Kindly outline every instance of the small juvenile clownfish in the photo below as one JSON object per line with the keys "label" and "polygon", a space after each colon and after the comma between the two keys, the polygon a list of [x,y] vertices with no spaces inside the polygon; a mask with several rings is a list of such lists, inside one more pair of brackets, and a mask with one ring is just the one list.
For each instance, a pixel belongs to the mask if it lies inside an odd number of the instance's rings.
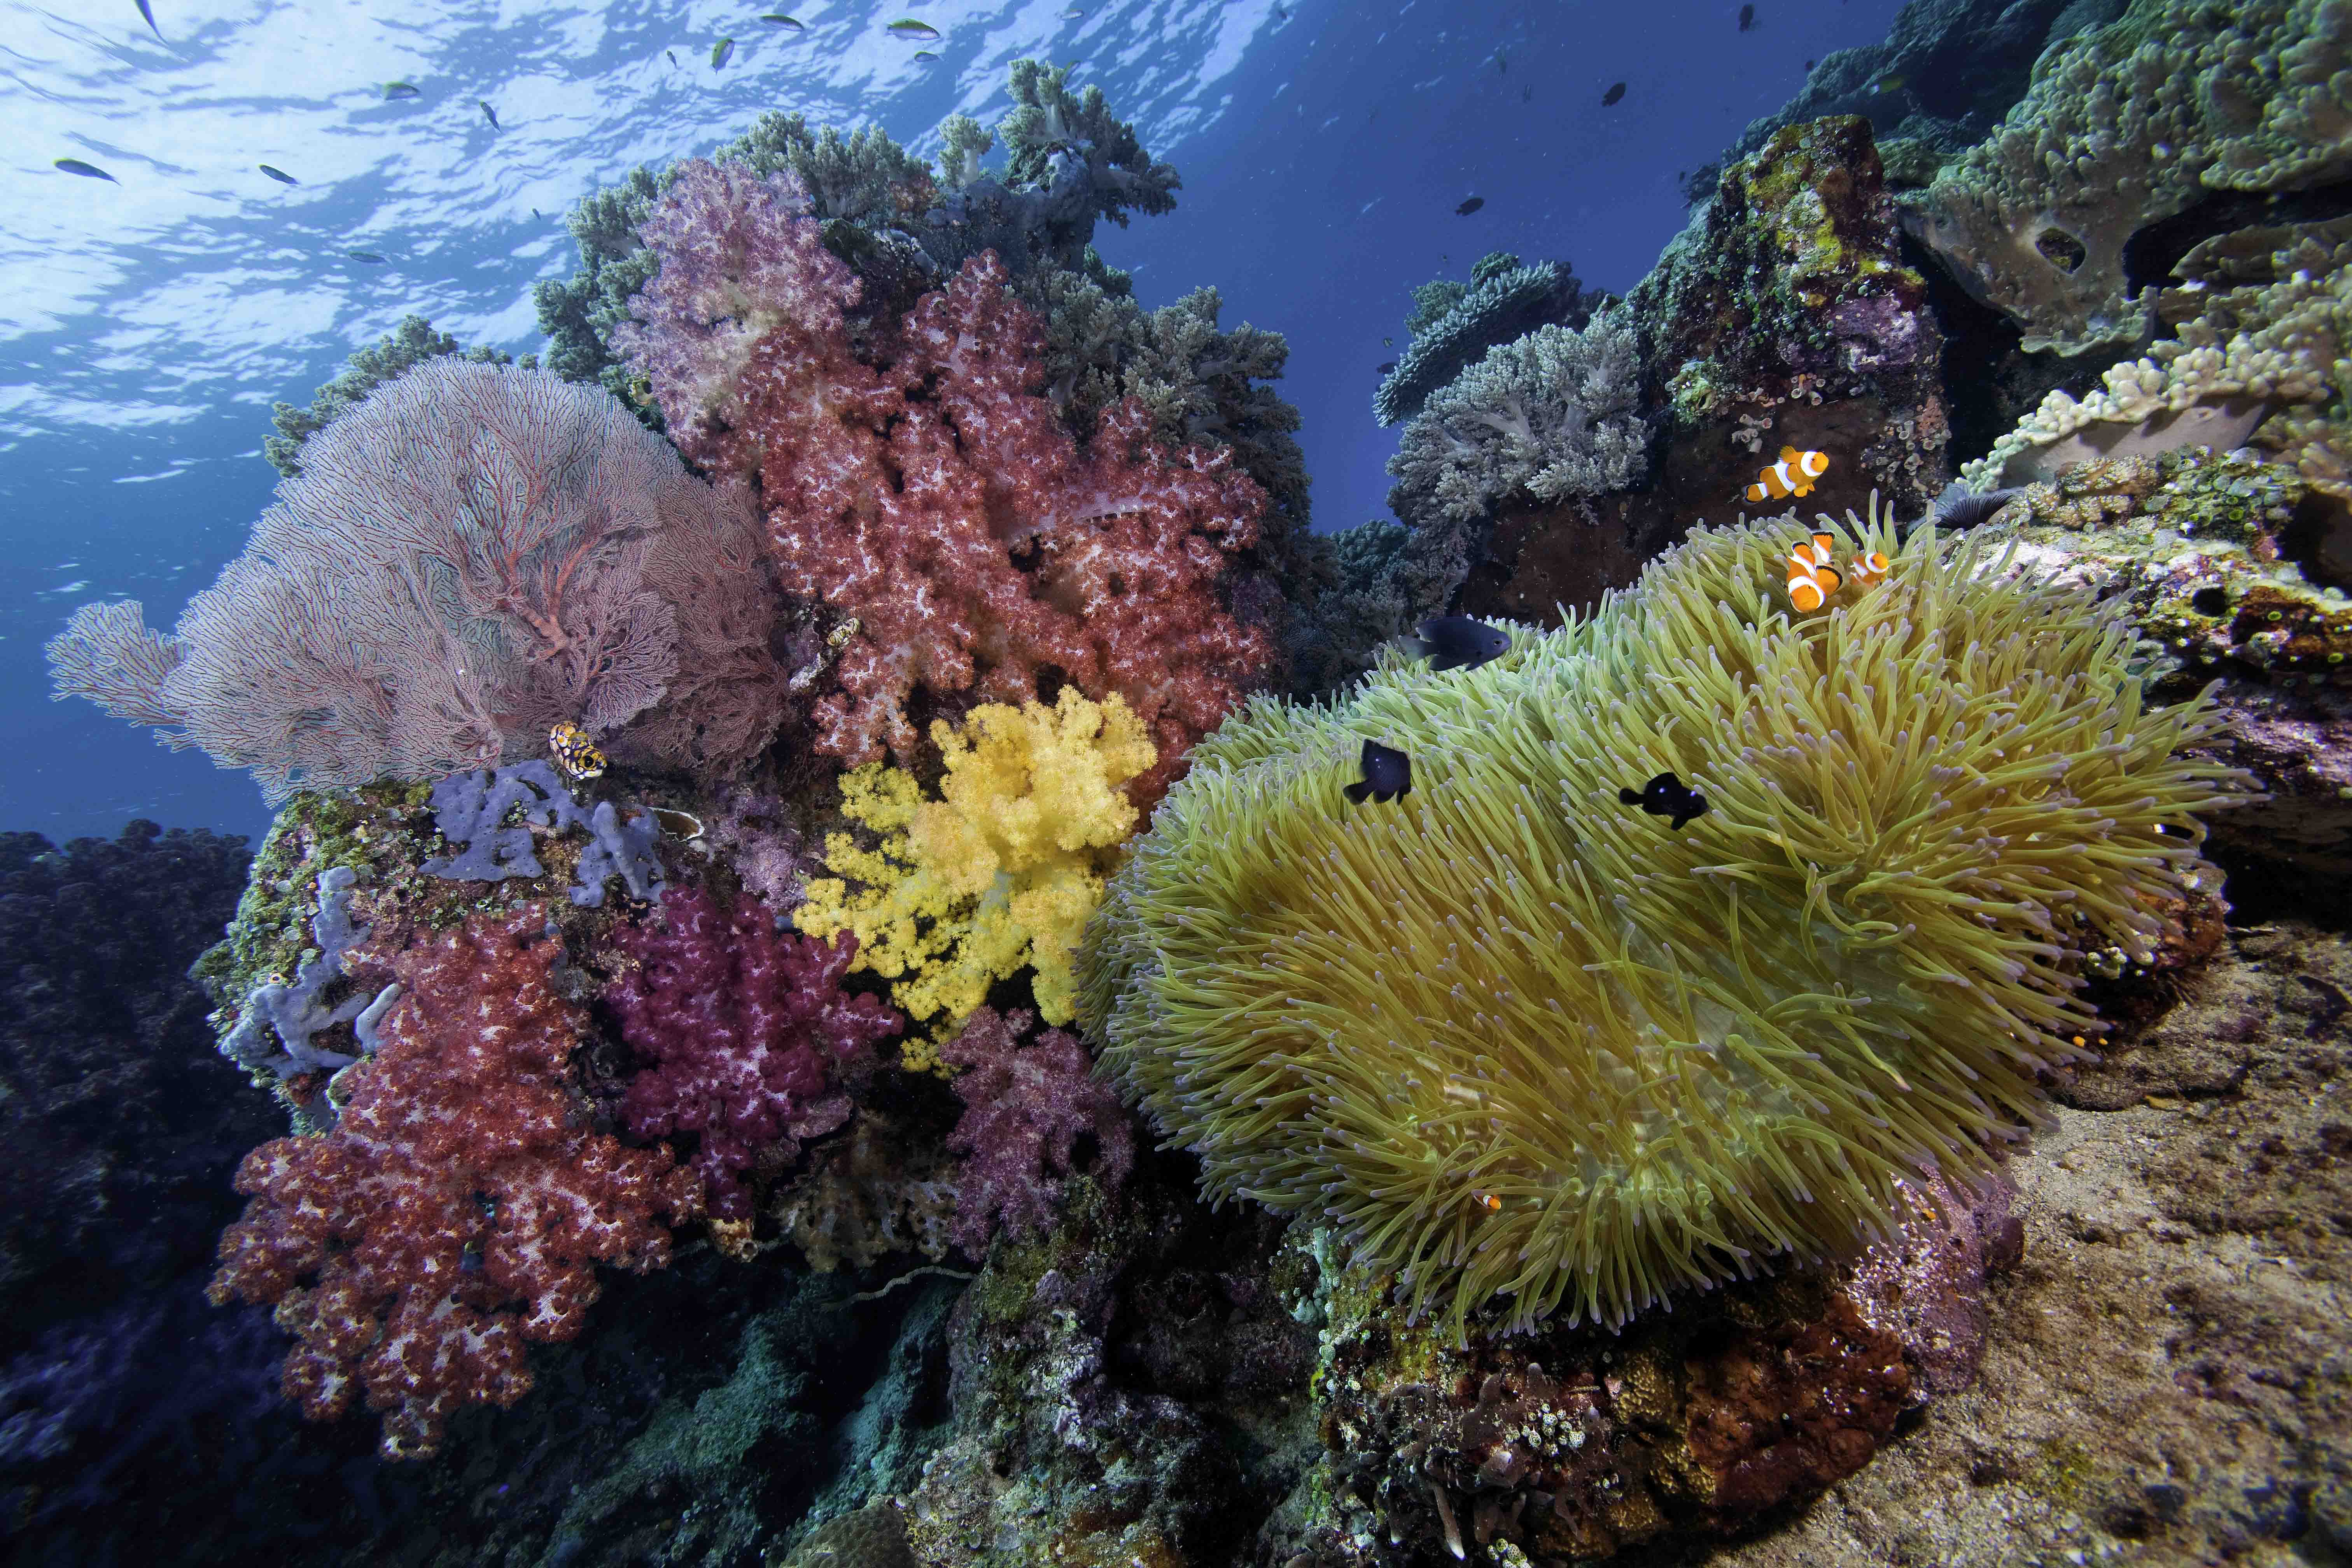
{"label": "small juvenile clownfish", "polygon": [[1819,610],[1840,587],[1843,580],[1832,563],[1834,535],[1819,531],[1794,548],[1788,558],[1789,573],[1786,587],[1792,605],[1801,614]]}
{"label": "small juvenile clownfish", "polygon": [[1872,586],[1884,579],[1890,569],[1889,560],[1884,552],[1873,551],[1857,555],[1850,565],[1848,574],[1856,586],[1865,588]]}
{"label": "small juvenile clownfish", "polygon": [[601,775],[607,768],[608,759],[586,731],[572,721],[560,721],[550,730],[549,743],[554,761],[568,775],[576,780],[591,779]]}
{"label": "small juvenile clownfish", "polygon": [[1761,471],[1758,481],[1746,488],[1746,498],[1750,504],[1810,495],[1817,479],[1825,473],[1830,462],[1828,455],[1816,451],[1800,452],[1792,447],[1782,447],[1778,462]]}

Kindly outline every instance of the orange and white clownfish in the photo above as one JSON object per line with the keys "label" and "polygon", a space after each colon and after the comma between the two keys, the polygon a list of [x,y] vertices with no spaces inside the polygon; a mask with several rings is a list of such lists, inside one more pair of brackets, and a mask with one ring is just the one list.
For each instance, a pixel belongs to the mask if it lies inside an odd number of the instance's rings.
{"label": "orange and white clownfish", "polygon": [[1792,447],[1782,447],[1778,462],[1761,471],[1758,481],[1746,488],[1746,499],[1752,503],[1807,496],[1811,492],[1815,481],[1825,472],[1831,461],[1826,454],[1816,451],[1800,452]]}
{"label": "orange and white clownfish", "polygon": [[1867,588],[1883,580],[1890,569],[1890,563],[1885,554],[1880,552],[1872,551],[1858,554],[1850,564],[1848,575],[1857,587]]}
{"label": "orange and white clownfish", "polygon": [[1788,558],[1789,571],[1787,588],[1792,605],[1801,614],[1819,610],[1840,587],[1843,580],[1832,563],[1834,535],[1819,531],[1794,548]]}

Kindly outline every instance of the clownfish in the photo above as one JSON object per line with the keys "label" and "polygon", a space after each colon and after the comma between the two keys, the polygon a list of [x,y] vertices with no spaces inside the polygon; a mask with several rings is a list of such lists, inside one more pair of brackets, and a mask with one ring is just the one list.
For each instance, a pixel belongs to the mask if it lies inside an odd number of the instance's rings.
{"label": "clownfish", "polygon": [[1884,552],[1873,551],[1861,553],[1851,563],[1848,574],[1851,580],[1859,587],[1867,588],[1883,580],[1890,569],[1889,560]]}
{"label": "clownfish", "polygon": [[1827,469],[1830,460],[1826,454],[1816,451],[1800,452],[1792,447],[1782,447],[1778,462],[1761,471],[1758,481],[1746,489],[1746,500],[1753,503],[1810,495],[1815,482]]}
{"label": "clownfish", "polygon": [[1834,535],[1819,531],[1796,546],[1788,557],[1787,590],[1792,605],[1801,614],[1818,610],[1842,586],[1843,578],[1832,563]]}

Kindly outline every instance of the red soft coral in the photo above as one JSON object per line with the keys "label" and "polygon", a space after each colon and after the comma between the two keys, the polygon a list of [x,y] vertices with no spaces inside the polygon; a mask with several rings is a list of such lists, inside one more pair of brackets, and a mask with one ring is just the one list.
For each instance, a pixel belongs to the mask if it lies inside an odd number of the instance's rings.
{"label": "red soft coral", "polygon": [[940,1047],[941,1058],[963,1068],[953,1082],[967,1109],[949,1138],[949,1149],[966,1157],[957,1185],[957,1206],[950,1239],[971,1258],[982,1257],[993,1231],[1032,1235],[1049,1227],[1063,1188],[1055,1174],[1072,1171],[1079,1136],[1092,1136],[1097,1152],[1093,1173],[1109,1188],[1120,1186],[1131,1169],[1134,1152],[1131,1130],[1115,1090],[1092,1076],[1090,1058],[1079,1038],[1065,1031],[1047,1028],[1024,1047],[1020,1039],[1035,1020],[1029,1009],[1002,1015],[983,1005],[956,1037]]}
{"label": "red soft coral", "polygon": [[826,600],[859,623],[835,672],[836,690],[817,705],[818,747],[854,763],[915,753],[919,737],[906,708],[918,687],[1012,703],[1036,697],[1048,668],[1097,700],[1118,690],[1153,729],[1162,760],[1129,788],[1148,807],[1181,770],[1183,754],[1263,675],[1275,652],[1264,632],[1239,624],[1219,599],[1225,558],[1255,542],[1266,499],[1224,452],[1194,447],[1171,455],[1148,437],[1149,416],[1132,401],[1108,410],[1088,451],[1081,454],[1042,388],[1044,337],[1035,318],[1006,291],[1006,274],[992,251],[969,261],[947,289],[925,296],[905,320],[887,374],[856,359],[837,310],[823,299],[753,347],[730,409],[741,423],[716,441],[725,462],[759,474],[772,545],[789,591]]}
{"label": "red soft coral", "polygon": [[[560,944],[547,937],[545,910],[529,904],[504,914],[487,914],[389,960],[402,992],[382,1025],[382,1042],[332,1131],[322,1137],[279,1139],[255,1150],[239,1169],[236,1186],[254,1201],[224,1235],[211,1299],[277,1303],[278,1321],[300,1338],[283,1368],[284,1389],[314,1419],[341,1415],[358,1391],[383,1418],[383,1453],[393,1458],[433,1454],[449,1414],[466,1403],[511,1404],[531,1387],[523,1342],[572,1339],[599,1292],[597,1263],[643,1271],[667,1265],[671,1237],[657,1214],[679,1223],[699,1212],[699,1183],[662,1148],[633,1149],[589,1130],[587,1108],[567,1083],[567,1063],[588,1019],[550,984]],[[360,949],[347,961],[356,972],[383,971],[383,957]]]}
{"label": "red soft coral", "polygon": [[850,1113],[838,1075],[903,1028],[903,1017],[871,995],[847,995],[838,986],[856,951],[854,936],[829,942],[778,933],[772,911],[757,899],[742,898],[723,916],[709,893],[677,890],[664,899],[662,927],[625,927],[614,940],[638,964],[606,991],[626,1039],[653,1063],[630,1080],[622,1110],[633,1132],[647,1137],[690,1130],[700,1136],[692,1167],[707,1184],[711,1210],[720,1220],[745,1221],[751,1211],[744,1173],[778,1167],[798,1155],[799,1140],[834,1131]]}

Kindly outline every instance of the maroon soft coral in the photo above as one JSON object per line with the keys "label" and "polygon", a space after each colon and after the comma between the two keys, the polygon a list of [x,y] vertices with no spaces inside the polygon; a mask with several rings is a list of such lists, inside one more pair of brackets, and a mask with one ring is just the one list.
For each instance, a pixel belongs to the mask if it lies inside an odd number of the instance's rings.
{"label": "maroon soft coral", "polygon": [[940,1048],[943,1060],[963,1068],[953,1084],[968,1108],[949,1138],[949,1149],[964,1156],[950,1239],[972,1258],[984,1256],[992,1232],[1034,1234],[1051,1226],[1064,1175],[1072,1170],[1077,1137],[1091,1134],[1098,1150],[1093,1173],[1115,1190],[1133,1166],[1132,1131],[1115,1091],[1092,1076],[1090,1057],[1076,1036],[1049,1027],[1024,1047],[1020,1039],[1034,1021],[1028,1009],[1002,1015],[983,1005],[957,1036]]}
{"label": "maroon soft coral", "polygon": [[[679,1224],[699,1214],[699,1184],[662,1148],[634,1149],[590,1130],[588,1110],[566,1079],[570,1057],[589,1022],[583,1010],[555,994],[550,977],[562,944],[548,937],[545,910],[530,905],[482,916],[388,960],[401,994],[381,1026],[381,1043],[331,1133],[274,1140],[247,1156],[235,1184],[253,1201],[224,1235],[211,1299],[276,1304],[278,1321],[300,1338],[283,1368],[284,1390],[314,1419],[343,1414],[358,1392],[383,1416],[383,1452],[391,1458],[432,1455],[450,1413],[467,1403],[513,1404],[532,1384],[523,1342],[575,1338],[598,1291],[597,1263],[643,1271],[667,1264],[671,1235],[657,1215]],[[346,959],[353,972],[381,977],[385,956],[363,947]]]}
{"label": "maroon soft coral", "polygon": [[844,1070],[861,1065],[874,1045],[902,1031],[904,1018],[873,996],[845,994],[838,984],[856,954],[854,936],[830,942],[779,933],[770,907],[747,896],[723,912],[707,891],[674,890],[663,900],[660,924],[621,928],[616,944],[637,963],[604,994],[629,1044],[652,1063],[629,1080],[621,1107],[631,1131],[649,1138],[692,1131],[700,1143],[690,1163],[704,1182],[714,1217],[739,1223],[751,1215],[746,1174],[779,1169],[798,1156],[801,1140],[834,1131],[848,1118],[852,1105],[841,1084]]}

